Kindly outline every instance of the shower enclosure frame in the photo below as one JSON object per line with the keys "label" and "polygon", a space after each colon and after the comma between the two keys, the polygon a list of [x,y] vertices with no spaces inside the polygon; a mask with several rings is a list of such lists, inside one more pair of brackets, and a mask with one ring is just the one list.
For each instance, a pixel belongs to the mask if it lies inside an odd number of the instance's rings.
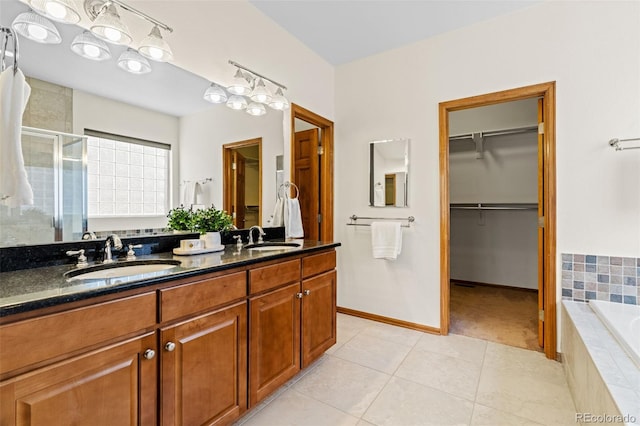
{"label": "shower enclosure frame", "polygon": [[64,188],[63,184],[64,180],[64,159],[63,150],[65,146],[63,138],[72,138],[71,143],[81,141],[82,152],[81,155],[81,182],[82,188],[81,215],[82,232],[87,230],[88,205],[87,194],[87,142],[88,136],[50,130],[26,126],[22,126],[22,135],[50,139],[53,144],[53,168],[54,172],[53,176],[54,180],[53,186],[55,190],[52,223],[54,230],[54,242],[60,242],[64,240],[64,206],[63,202],[64,192]]}

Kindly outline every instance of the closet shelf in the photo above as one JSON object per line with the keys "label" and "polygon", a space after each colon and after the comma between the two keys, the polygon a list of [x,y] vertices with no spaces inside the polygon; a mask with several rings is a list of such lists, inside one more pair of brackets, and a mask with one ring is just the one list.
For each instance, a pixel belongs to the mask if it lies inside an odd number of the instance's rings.
{"label": "closet shelf", "polygon": [[537,210],[539,206],[535,203],[453,203],[449,205],[451,210]]}

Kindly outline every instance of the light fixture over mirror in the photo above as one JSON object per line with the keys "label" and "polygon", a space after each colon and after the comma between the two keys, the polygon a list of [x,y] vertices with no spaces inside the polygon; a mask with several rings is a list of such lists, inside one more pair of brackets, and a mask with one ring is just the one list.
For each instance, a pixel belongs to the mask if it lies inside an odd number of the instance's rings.
{"label": "light fixture over mirror", "polygon": [[33,41],[44,44],[59,44],[62,39],[56,27],[46,18],[32,11],[28,11],[20,14],[15,18],[12,24],[13,29],[19,34]]}
{"label": "light fixture over mirror", "polygon": [[121,45],[128,45],[133,41],[128,28],[125,23],[121,20],[120,16],[117,11],[115,4],[112,3],[107,6],[103,6],[102,10],[97,16],[90,28],[91,31],[98,37],[110,43]]}
{"label": "light fixture over mirror", "polygon": [[75,24],[79,22],[81,18],[78,6],[75,0],[30,0],[29,3],[36,11],[55,21],[68,24]]}
{"label": "light fixture over mirror", "polygon": [[122,69],[133,74],[145,74],[150,72],[151,68],[149,63],[146,58],[133,49],[129,48],[121,54],[118,60],[118,66]]}
{"label": "light fixture over mirror", "polygon": [[369,174],[370,188],[369,192],[370,206],[377,207],[407,207],[408,187],[409,139],[391,139],[372,141],[369,145]]}
{"label": "light fixture over mirror", "polygon": [[138,50],[144,56],[154,61],[163,62],[169,61],[173,59],[173,54],[167,42],[162,37],[158,25],[155,24],[148,36],[142,41]]}
{"label": "light fixture over mirror", "polygon": [[90,32],[85,30],[74,38],[71,44],[71,50],[75,53],[87,59],[98,61],[106,60],[111,58],[111,53],[106,43],[99,39]]}
{"label": "light fixture over mirror", "polygon": [[[220,85],[214,82],[208,87],[203,95],[204,99],[212,103],[222,103],[226,102],[227,107],[236,110],[246,110],[247,113],[254,116],[261,116],[267,113],[265,105],[275,110],[281,111],[289,108],[290,104],[288,100],[284,97],[283,90],[287,89],[285,86],[237,63],[229,59],[229,63],[237,68],[234,77],[233,83],[225,89]],[[275,97],[267,86],[266,81],[277,88]]]}

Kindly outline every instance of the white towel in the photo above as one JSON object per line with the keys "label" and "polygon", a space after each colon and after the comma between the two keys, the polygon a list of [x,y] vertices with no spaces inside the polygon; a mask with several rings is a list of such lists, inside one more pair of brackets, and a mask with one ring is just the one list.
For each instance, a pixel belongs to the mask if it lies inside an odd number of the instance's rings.
{"label": "white towel", "polygon": [[287,196],[284,201],[285,205],[284,214],[285,238],[304,238],[304,232],[302,223],[300,206],[298,198],[290,198]]}
{"label": "white towel", "polygon": [[402,240],[401,222],[371,222],[372,248],[373,258],[396,259],[401,252]]}
{"label": "white towel", "polygon": [[381,183],[377,183],[374,188],[374,206],[385,206],[385,190]]}
{"label": "white towel", "polygon": [[280,227],[284,226],[284,199],[279,197],[278,196],[276,203],[273,214],[272,221],[272,227]]}
{"label": "white towel", "polygon": [[0,202],[10,207],[16,207],[33,204],[33,193],[24,164],[24,159],[22,151],[21,134],[22,118],[31,90],[23,74],[19,69],[14,76],[13,67],[8,67],[0,75]]}
{"label": "white towel", "polygon": [[193,204],[197,204],[197,194],[201,192],[200,187],[200,182],[186,182],[183,195],[183,204],[185,208],[191,208]]}

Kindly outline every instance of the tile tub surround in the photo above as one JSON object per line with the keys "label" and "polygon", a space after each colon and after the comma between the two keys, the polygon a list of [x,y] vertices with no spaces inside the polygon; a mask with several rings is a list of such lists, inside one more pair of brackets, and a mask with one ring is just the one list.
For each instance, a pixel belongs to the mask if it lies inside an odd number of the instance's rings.
{"label": "tile tub surround", "polygon": [[584,301],[593,299],[635,305],[640,304],[640,258],[576,254],[562,254],[562,300]]}
{"label": "tile tub surround", "polygon": [[477,426],[552,425],[576,425],[574,404],[560,363],[548,359],[541,353],[469,337],[451,334],[447,336],[433,335],[342,314],[337,315],[337,343],[319,360],[238,421],[235,425],[256,426],[290,425],[311,426],[350,425],[364,426],[471,425]]}
{"label": "tile tub surround", "polygon": [[565,373],[578,412],[596,415],[622,415],[627,425],[640,425],[640,371],[588,305],[584,303],[569,301],[562,301],[562,349]]}

